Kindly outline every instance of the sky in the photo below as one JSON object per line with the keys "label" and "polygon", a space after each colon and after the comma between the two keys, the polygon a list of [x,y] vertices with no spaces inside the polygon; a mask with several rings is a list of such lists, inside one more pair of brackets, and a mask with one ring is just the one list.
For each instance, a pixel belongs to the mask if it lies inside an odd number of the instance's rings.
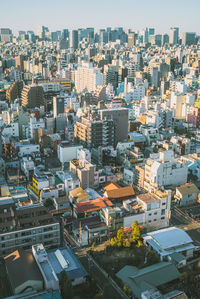
{"label": "sky", "polygon": [[11,28],[15,33],[19,30],[32,30],[36,31],[40,24],[49,27],[50,31],[54,31],[66,28],[70,29],[77,28],[93,27],[97,29],[101,28],[122,26],[126,29],[131,28],[136,31],[146,27],[154,27],[157,33],[168,32],[170,27],[179,27],[181,32],[190,31],[194,31],[200,34],[200,19],[199,15],[200,7],[200,0],[92,0],[31,0],[0,0],[0,28]]}

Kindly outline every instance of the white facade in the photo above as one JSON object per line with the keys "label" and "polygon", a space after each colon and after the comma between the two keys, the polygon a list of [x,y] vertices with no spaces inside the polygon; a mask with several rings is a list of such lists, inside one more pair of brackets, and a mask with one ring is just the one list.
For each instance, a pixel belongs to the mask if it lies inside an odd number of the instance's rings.
{"label": "white facade", "polygon": [[96,90],[97,86],[101,85],[102,87],[104,84],[104,77],[100,70],[101,69],[95,68],[91,65],[93,64],[87,64],[85,63],[78,67],[78,68],[75,72],[75,85],[77,92],[80,92],[87,88],[88,92],[91,92]]}
{"label": "white facade", "polygon": [[159,188],[165,186],[174,185],[176,186],[185,184],[187,181],[188,170],[187,165],[186,163],[183,163],[174,159],[174,152],[170,150],[168,151],[163,151],[159,153],[158,158],[154,159],[149,159],[146,161],[145,170],[145,178],[144,187],[146,190],[150,190],[153,188]]}
{"label": "white facade", "polygon": [[78,146],[80,145],[74,146],[76,145],[69,145],[65,146],[61,144],[59,144],[57,150],[58,159],[59,159],[61,163],[69,162],[74,159],[77,159],[78,155],[78,150],[82,149],[83,147],[82,145]]}
{"label": "white facade", "polygon": [[33,153],[40,153],[40,146],[36,144],[26,144],[28,145],[23,144],[25,145],[20,145],[19,147],[19,151],[18,155],[19,157],[23,157],[25,155],[31,155]]}
{"label": "white facade", "polygon": [[73,174],[73,176],[69,173],[63,171],[60,171],[56,172],[57,176],[63,181],[65,187],[65,191],[67,195],[68,195],[70,191],[76,188],[80,187],[80,183],[79,179],[75,176]]}
{"label": "white facade", "polygon": [[82,148],[80,149],[78,149],[77,152],[77,159],[80,160],[86,160],[90,162],[91,162],[91,153],[88,149]]}
{"label": "white facade", "polygon": [[19,137],[19,124],[16,122],[12,122],[14,123],[11,123],[5,127],[4,128],[2,132],[2,135],[10,135],[15,137]]}
{"label": "white facade", "polygon": [[30,138],[33,138],[34,134],[34,132],[33,134],[34,130],[40,129],[44,129],[45,128],[45,124],[43,119],[41,119],[37,120],[35,117],[31,117],[30,119],[29,128],[29,134]]}

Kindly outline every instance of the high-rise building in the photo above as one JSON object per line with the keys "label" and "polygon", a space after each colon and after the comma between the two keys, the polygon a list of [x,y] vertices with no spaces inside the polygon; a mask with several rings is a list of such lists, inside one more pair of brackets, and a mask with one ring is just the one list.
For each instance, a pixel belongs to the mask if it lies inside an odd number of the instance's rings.
{"label": "high-rise building", "polygon": [[55,119],[59,114],[63,114],[64,112],[64,97],[58,96],[54,97],[53,98],[53,113]]}
{"label": "high-rise building", "polygon": [[25,85],[22,91],[22,106],[29,108],[33,108],[42,106],[43,104],[44,106],[44,91],[42,86],[40,86],[32,84],[33,85]]}
{"label": "high-rise building", "polygon": [[194,32],[184,32],[182,35],[182,44],[185,45],[191,45],[196,43],[196,33]]}
{"label": "high-rise building", "polygon": [[128,46],[129,48],[135,46],[136,42],[136,34],[133,32],[132,32],[128,34]]}
{"label": "high-rise building", "polygon": [[116,146],[118,142],[122,142],[128,139],[128,109],[124,108],[117,108],[115,109],[105,109],[99,110],[100,118],[102,120],[113,120],[114,124],[114,129],[115,127],[114,134],[114,142]]}
{"label": "high-rise building", "polygon": [[6,99],[11,103],[13,103],[17,98],[21,98],[21,95],[23,87],[23,81],[15,81],[15,82],[10,85],[10,86],[6,91]]}
{"label": "high-rise building", "polygon": [[12,42],[12,30],[8,28],[0,28],[0,41],[8,42]]}
{"label": "high-rise building", "polygon": [[15,57],[15,66],[21,70],[23,73],[24,69],[24,66],[25,56],[23,55],[19,55]]}
{"label": "high-rise building", "polygon": [[82,118],[81,122],[76,122],[74,126],[74,133],[75,139],[85,146],[90,148],[94,147],[103,146],[113,146],[114,144],[114,124],[112,120],[91,120],[86,118]]}
{"label": "high-rise building", "polygon": [[79,66],[77,70],[75,72],[75,86],[77,90],[77,92],[82,92],[85,88],[89,92],[95,91],[96,87],[104,84],[104,80],[103,79],[104,77],[100,70],[101,69],[96,68],[95,69],[91,63],[83,63],[83,64]]}
{"label": "high-rise building", "polygon": [[179,28],[177,27],[173,27],[175,28],[170,28],[169,37],[169,43],[172,45],[178,44],[179,42]]}
{"label": "high-rise building", "polygon": [[71,49],[72,47],[75,51],[78,47],[78,30],[71,30],[69,35],[70,47]]}

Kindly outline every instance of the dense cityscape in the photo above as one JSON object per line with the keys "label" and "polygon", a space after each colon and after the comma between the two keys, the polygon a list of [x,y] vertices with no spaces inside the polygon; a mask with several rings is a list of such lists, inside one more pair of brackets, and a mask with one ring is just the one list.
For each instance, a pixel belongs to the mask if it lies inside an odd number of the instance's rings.
{"label": "dense cityscape", "polygon": [[110,298],[169,299],[200,299],[200,98],[200,35],[195,32],[183,32],[176,26],[161,34],[153,28],[145,28],[138,31],[121,27],[65,29],[54,31],[45,26],[40,26],[37,31],[28,30],[15,33],[9,28],[0,28],[0,299],[106,299]]}

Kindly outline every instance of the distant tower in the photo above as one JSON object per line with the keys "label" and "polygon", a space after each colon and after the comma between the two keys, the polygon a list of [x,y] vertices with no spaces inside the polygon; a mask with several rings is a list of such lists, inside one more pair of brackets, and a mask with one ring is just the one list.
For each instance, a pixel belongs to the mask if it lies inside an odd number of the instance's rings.
{"label": "distant tower", "polygon": [[70,48],[73,48],[75,51],[78,47],[78,31],[76,30],[71,30],[70,33],[69,37],[70,43]]}

